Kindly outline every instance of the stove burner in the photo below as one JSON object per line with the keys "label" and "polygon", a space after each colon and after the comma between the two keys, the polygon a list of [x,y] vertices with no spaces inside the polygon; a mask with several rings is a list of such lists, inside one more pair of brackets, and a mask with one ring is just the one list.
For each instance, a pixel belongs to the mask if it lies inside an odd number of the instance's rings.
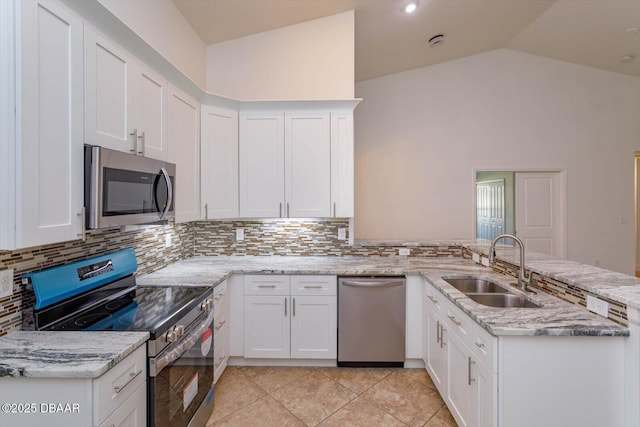
{"label": "stove burner", "polygon": [[132,300],[128,298],[126,299],[120,299],[112,301],[108,303],[104,306],[104,308],[110,311],[115,311],[131,303],[133,301]]}
{"label": "stove burner", "polygon": [[106,319],[111,317],[111,314],[107,313],[93,313],[82,316],[75,320],[75,325],[82,327],[92,324],[100,320]]}

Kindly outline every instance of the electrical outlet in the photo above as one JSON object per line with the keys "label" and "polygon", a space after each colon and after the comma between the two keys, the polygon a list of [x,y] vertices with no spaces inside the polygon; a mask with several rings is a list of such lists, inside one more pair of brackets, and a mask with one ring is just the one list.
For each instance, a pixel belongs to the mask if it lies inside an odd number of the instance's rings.
{"label": "electrical outlet", "polygon": [[165,237],[165,248],[170,248],[172,245],[172,239],[171,234],[166,234]]}
{"label": "electrical outlet", "polygon": [[0,298],[4,298],[13,294],[13,279],[14,269],[8,269],[6,270],[0,271]]}
{"label": "electrical outlet", "polygon": [[481,259],[481,264],[486,267],[488,267],[490,266],[488,257],[482,256]]}
{"label": "electrical outlet", "polygon": [[347,228],[338,228],[338,240],[346,240],[347,238],[346,236],[347,232]]}
{"label": "electrical outlet", "polygon": [[241,241],[244,240],[245,236],[244,232],[244,228],[237,228],[236,231],[236,239],[237,241]]}
{"label": "electrical outlet", "polygon": [[601,300],[596,297],[587,294],[587,309],[606,318],[608,317],[608,302]]}
{"label": "electrical outlet", "polygon": [[410,249],[406,248],[402,248],[400,249],[399,250],[399,256],[409,256],[410,254]]}
{"label": "electrical outlet", "polygon": [[478,263],[480,263],[480,255],[476,253],[472,253],[472,258],[473,262]]}

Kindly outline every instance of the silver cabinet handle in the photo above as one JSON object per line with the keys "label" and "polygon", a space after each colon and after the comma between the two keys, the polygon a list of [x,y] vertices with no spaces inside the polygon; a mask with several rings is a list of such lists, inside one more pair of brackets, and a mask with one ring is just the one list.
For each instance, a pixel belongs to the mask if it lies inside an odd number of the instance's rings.
{"label": "silver cabinet handle", "polygon": [[428,295],[428,297],[433,303],[437,304],[438,302],[439,301],[430,295]]}
{"label": "silver cabinet handle", "polygon": [[444,324],[441,324],[440,327],[441,327],[440,342],[440,348],[444,348],[442,347],[447,344],[444,343],[444,332],[447,330],[444,328]]}
{"label": "silver cabinet handle", "polygon": [[208,203],[205,203],[204,207],[205,213],[205,219],[208,219]]}
{"label": "silver cabinet handle", "polygon": [[86,241],[86,226],[85,228],[86,222],[86,208],[83,206],[80,213],[76,215],[80,217],[80,222],[81,232],[76,235],[81,238],[83,243],[84,242]]}
{"label": "silver cabinet handle", "polygon": [[282,218],[282,202],[280,202],[279,205],[279,217]]}
{"label": "silver cabinet handle", "polygon": [[290,216],[289,202],[287,202],[286,207],[286,217],[289,218]]}
{"label": "silver cabinet handle", "polygon": [[140,143],[141,149],[136,153],[143,156],[144,156],[145,144],[145,133],[144,131],[140,134],[142,135],[137,136],[138,140],[141,140],[141,145]]}
{"label": "silver cabinet handle", "polygon": [[133,132],[130,133],[129,136],[133,136],[133,144],[131,149],[130,150],[131,153],[136,153],[137,149],[138,133],[138,129],[134,127]]}
{"label": "silver cabinet handle", "polygon": [[161,172],[165,179],[167,183],[167,190],[168,194],[167,199],[167,203],[165,209],[162,213],[159,219],[163,219],[169,211],[171,207],[172,203],[173,193],[173,186],[169,175],[167,171],[164,167],[162,167],[160,172]]}
{"label": "silver cabinet handle", "polygon": [[475,379],[472,379],[471,374],[472,365],[476,362],[472,361],[471,357],[468,357],[468,385],[471,386],[473,381],[475,381]]}
{"label": "silver cabinet handle", "polygon": [[295,316],[295,306],[296,308],[295,300],[295,296],[292,300],[292,316],[296,317]]}
{"label": "silver cabinet handle", "polygon": [[336,217],[336,202],[334,202],[333,205],[333,217]]}
{"label": "silver cabinet handle", "polygon": [[284,300],[284,315],[286,318],[287,314],[287,297],[285,297]]}
{"label": "silver cabinet handle", "polygon": [[463,323],[459,321],[457,321],[455,316],[451,315],[447,315],[447,317],[457,326],[459,326]]}
{"label": "silver cabinet handle", "polygon": [[273,285],[258,285],[258,288],[274,288],[277,286]]}
{"label": "silver cabinet handle", "polygon": [[118,386],[114,387],[114,390],[116,394],[118,394],[123,390],[132,382],[133,382],[136,377],[140,375],[143,371],[142,369],[135,373],[130,373],[130,377],[128,381],[124,384],[122,386]]}
{"label": "silver cabinet handle", "polygon": [[484,343],[479,342],[475,342],[475,345],[480,349],[484,349],[485,345]]}
{"label": "silver cabinet handle", "polygon": [[324,287],[320,285],[305,285],[304,288],[307,289],[321,289]]}
{"label": "silver cabinet handle", "polygon": [[440,334],[441,332],[440,328],[441,328],[440,322],[438,320],[437,323],[437,332],[436,336],[437,340],[436,343],[440,343],[441,338]]}
{"label": "silver cabinet handle", "polygon": [[219,330],[226,324],[226,320],[225,320],[221,322],[218,326],[214,328],[216,332],[217,331]]}

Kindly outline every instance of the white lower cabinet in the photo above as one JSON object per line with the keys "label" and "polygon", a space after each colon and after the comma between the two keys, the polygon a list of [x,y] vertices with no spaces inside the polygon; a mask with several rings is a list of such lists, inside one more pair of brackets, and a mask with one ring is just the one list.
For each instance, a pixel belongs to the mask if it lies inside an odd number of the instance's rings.
{"label": "white lower cabinet", "polygon": [[147,368],[146,345],[143,345],[98,378],[56,378],[4,377],[0,378],[0,401],[34,405],[34,409],[28,414],[21,412],[0,412],[0,426],[25,427],[44,425],[52,427],[123,426],[147,426]]}
{"label": "white lower cabinet", "polygon": [[258,358],[335,359],[337,354],[337,317],[336,276],[295,276],[273,275],[245,275],[244,283],[244,358]]}
{"label": "white lower cabinet", "polygon": [[214,343],[214,384],[216,383],[226,367],[230,353],[230,302],[229,287],[226,280],[214,287],[214,292],[213,296],[214,302],[214,329],[213,333]]}

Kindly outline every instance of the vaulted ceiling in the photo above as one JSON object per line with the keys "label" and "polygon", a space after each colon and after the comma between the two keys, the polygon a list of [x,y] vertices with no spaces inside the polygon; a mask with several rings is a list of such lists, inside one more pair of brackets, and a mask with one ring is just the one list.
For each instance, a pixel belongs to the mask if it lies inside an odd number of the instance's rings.
{"label": "vaulted ceiling", "polygon": [[[418,9],[412,14],[404,13],[403,8],[410,0],[172,0],[207,45],[332,15],[355,9],[355,52],[356,81],[362,81],[499,48],[507,48],[640,77],[640,0],[418,0]],[[444,43],[431,47],[427,41],[436,34],[444,34]]]}

